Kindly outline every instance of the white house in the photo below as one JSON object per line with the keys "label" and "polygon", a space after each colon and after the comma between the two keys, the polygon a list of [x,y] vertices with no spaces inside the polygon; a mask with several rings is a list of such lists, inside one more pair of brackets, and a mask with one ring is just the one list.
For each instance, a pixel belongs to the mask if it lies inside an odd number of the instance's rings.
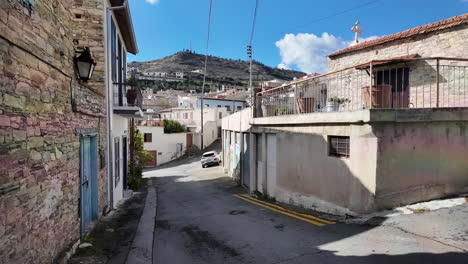
{"label": "white house", "polygon": [[176,72],[176,78],[181,79],[185,78],[184,77],[184,73],[182,72]]}
{"label": "white house", "polygon": [[[108,189],[109,207],[114,208],[117,203],[123,198],[123,192],[127,187],[127,176],[129,145],[129,121],[134,118],[143,117],[142,108],[142,94],[138,87],[133,87],[126,84],[126,66],[126,58],[127,52],[134,54],[138,53],[138,50],[131,20],[131,15],[128,5],[124,6],[119,6],[112,2],[105,1],[106,6],[105,27],[105,44],[106,88],[108,92],[108,104],[107,108],[108,116],[108,144],[107,148],[108,154]],[[126,1],[119,1],[123,3]]]}
{"label": "white house", "polygon": [[[188,128],[190,132],[193,132],[193,144],[200,148],[201,148],[201,108],[172,108],[161,111],[161,119],[175,120],[183,124]],[[203,146],[206,147],[212,144],[217,139],[221,137],[221,122],[222,118],[227,116],[228,114],[227,108],[223,107],[214,107],[208,108],[208,107],[203,109]]]}
{"label": "white house", "polygon": [[152,167],[159,166],[180,157],[185,154],[186,150],[192,145],[192,134],[187,132],[175,133],[164,133],[164,126],[162,121],[140,121],[137,128],[144,137],[144,149],[150,152],[154,159],[146,164],[145,167]]}

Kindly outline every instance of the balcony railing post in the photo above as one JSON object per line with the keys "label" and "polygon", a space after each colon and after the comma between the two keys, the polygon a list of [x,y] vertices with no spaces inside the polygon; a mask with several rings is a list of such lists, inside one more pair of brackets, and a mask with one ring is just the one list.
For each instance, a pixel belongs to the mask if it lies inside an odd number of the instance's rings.
{"label": "balcony railing post", "polygon": [[369,98],[370,104],[369,109],[372,109],[373,107],[373,65],[371,60],[370,65],[369,82]]}
{"label": "balcony railing post", "polygon": [[439,67],[440,69],[440,62],[438,58],[436,61],[436,107],[439,108],[439,90],[440,81],[439,77],[440,73]]}

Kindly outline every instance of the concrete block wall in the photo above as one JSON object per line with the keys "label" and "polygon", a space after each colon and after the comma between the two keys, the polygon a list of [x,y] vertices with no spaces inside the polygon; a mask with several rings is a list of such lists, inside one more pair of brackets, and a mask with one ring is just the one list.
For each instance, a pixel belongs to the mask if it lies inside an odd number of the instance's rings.
{"label": "concrete block wall", "polygon": [[[77,133],[78,129],[96,129],[99,133],[98,143],[100,153],[105,153],[106,145],[106,130],[104,86],[94,86],[94,81],[87,84],[80,83],[76,80],[73,65],[75,29],[75,17],[72,12],[74,1],[52,1],[36,0],[31,10],[23,6],[20,1],[0,1],[0,187],[0,259],[5,263],[51,263],[58,254],[80,238],[79,197],[80,184],[79,171],[80,162],[79,153],[79,137]],[[106,167],[99,169],[99,214],[107,204],[106,190],[107,186]],[[97,33],[99,26],[92,32],[85,31],[89,34]],[[98,50],[91,48],[95,57]],[[87,10],[98,14],[99,10]],[[103,67],[103,63],[98,61],[99,67]],[[84,1],[97,3],[100,1]]]}

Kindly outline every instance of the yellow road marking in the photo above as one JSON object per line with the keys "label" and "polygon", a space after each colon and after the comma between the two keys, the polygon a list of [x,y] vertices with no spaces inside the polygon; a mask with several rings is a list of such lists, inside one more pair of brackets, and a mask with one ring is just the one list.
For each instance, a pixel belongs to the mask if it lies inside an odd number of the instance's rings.
{"label": "yellow road marking", "polygon": [[279,213],[284,214],[297,219],[313,224],[319,226],[324,226],[325,224],[314,221],[297,215],[283,211],[275,209],[275,208],[262,204],[252,200],[246,198],[239,195],[233,195],[236,197],[246,201],[263,207]]}
{"label": "yellow road marking", "polygon": [[247,195],[241,195],[243,194],[239,195],[245,198],[250,199],[257,202],[268,205],[269,206],[274,207],[281,210],[298,215],[304,217],[305,217],[313,219],[329,224],[335,224],[335,222],[329,221],[321,218],[306,214],[299,213],[282,207],[274,204],[269,203],[259,200]]}

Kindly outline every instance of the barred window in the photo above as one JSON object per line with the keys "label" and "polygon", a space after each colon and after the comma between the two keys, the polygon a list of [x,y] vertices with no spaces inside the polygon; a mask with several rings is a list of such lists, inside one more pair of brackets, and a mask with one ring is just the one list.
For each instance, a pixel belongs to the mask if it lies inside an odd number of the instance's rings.
{"label": "barred window", "polygon": [[349,158],[350,156],[350,137],[348,136],[328,136],[329,154],[329,156],[343,158]]}
{"label": "barred window", "polygon": [[152,142],[152,133],[144,133],[144,142]]}

